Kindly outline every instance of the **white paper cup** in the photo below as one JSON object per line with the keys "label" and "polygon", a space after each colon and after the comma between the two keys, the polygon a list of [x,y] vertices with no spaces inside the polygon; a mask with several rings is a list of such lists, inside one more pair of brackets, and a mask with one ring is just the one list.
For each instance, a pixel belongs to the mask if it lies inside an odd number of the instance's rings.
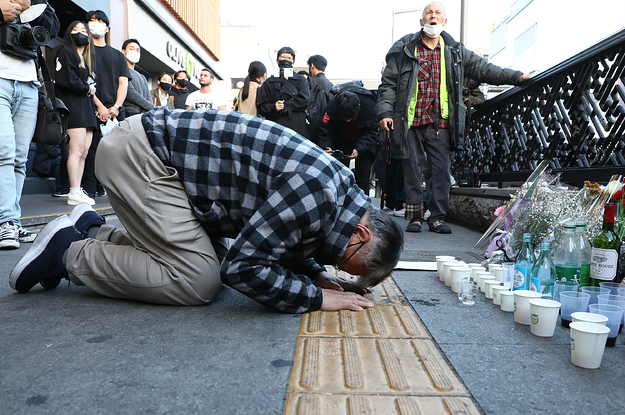
{"label": "white paper cup", "polygon": [[452,292],[457,293],[458,282],[463,279],[470,279],[471,269],[467,267],[450,267],[450,275],[451,285],[450,285]]}
{"label": "white paper cup", "polygon": [[529,301],[530,307],[530,319],[531,321],[530,330],[532,334],[541,337],[550,337],[554,335],[558,314],[561,304],[556,301],[545,299],[533,299]]}
{"label": "white paper cup", "polygon": [[500,301],[500,307],[502,311],[507,312],[513,312],[515,311],[514,300],[514,295],[512,291],[502,291],[499,293]]}
{"label": "white paper cup", "polygon": [[485,281],[490,280],[495,280],[495,278],[490,272],[489,275],[482,275],[478,283],[478,285],[482,293],[485,293],[486,288],[485,287]]}
{"label": "white paper cup", "polygon": [[443,276],[443,265],[441,265],[445,262],[456,261],[455,257],[449,256],[436,256],[437,272],[440,281],[444,281]]}
{"label": "white paper cup", "polygon": [[493,304],[496,305],[501,305],[500,297],[500,293],[503,291],[508,291],[510,290],[509,286],[505,285],[501,285],[497,286],[493,286],[492,288],[493,296]]}
{"label": "white paper cup", "polygon": [[489,299],[493,299],[493,288],[494,286],[498,286],[502,283],[501,282],[496,280],[497,279],[493,279],[489,280],[485,280],[484,282],[485,292],[485,298]]}
{"label": "white paper cup", "polygon": [[449,261],[443,262],[443,276],[441,280],[441,281],[445,283],[446,286],[451,286],[446,283],[449,279],[449,269],[452,267],[456,267],[461,266],[458,261],[453,260],[455,261]]}
{"label": "white paper cup", "polygon": [[469,268],[472,270],[471,277],[475,282],[476,280],[476,273],[485,271],[485,267],[484,269],[480,264],[468,264]]}
{"label": "white paper cup", "polygon": [[605,326],[608,320],[608,317],[598,314],[586,312],[575,312],[571,314],[572,322],[586,322],[598,324]]}
{"label": "white paper cup", "polygon": [[494,272],[495,269],[503,269],[503,265],[502,264],[498,264],[490,263],[492,264],[488,264],[488,269],[490,272]]}
{"label": "white paper cup", "polygon": [[502,283],[504,282],[504,272],[503,267],[499,268],[494,268],[492,272],[494,273],[495,277],[496,280]]}
{"label": "white paper cup", "polygon": [[596,369],[600,367],[608,335],[610,331],[608,327],[594,323],[582,322],[575,322],[570,324],[571,348],[571,353],[572,363],[577,366],[588,369]]}
{"label": "white paper cup", "polygon": [[531,316],[530,312],[529,301],[533,299],[538,299],[542,297],[542,294],[534,291],[524,290],[517,290],[513,291],[514,299],[514,309],[515,307],[514,316],[515,322],[519,324],[527,325],[531,325]]}

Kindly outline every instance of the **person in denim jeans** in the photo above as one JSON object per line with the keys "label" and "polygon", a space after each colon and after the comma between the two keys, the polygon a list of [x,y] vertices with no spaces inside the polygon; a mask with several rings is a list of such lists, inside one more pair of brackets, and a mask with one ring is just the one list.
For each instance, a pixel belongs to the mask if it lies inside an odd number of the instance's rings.
{"label": "person in denim jeans", "polygon": [[[37,72],[35,60],[13,56],[0,51],[0,126],[0,197],[0,249],[18,249],[21,242],[33,242],[35,235],[23,229],[20,222],[21,210],[19,203],[26,174],[26,165],[29,146],[34,132],[38,107]],[[7,25],[17,20],[22,12],[29,8],[31,4],[46,4],[45,0],[21,0],[12,2],[5,0],[0,0],[0,25]],[[44,12],[34,20],[30,22],[31,26],[44,26],[53,38],[58,32],[60,24],[52,8],[48,5]]]}

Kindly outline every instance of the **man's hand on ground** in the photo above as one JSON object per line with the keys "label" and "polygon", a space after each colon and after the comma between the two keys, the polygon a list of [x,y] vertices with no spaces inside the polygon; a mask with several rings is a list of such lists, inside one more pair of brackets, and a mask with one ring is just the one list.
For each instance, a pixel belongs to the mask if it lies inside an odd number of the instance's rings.
{"label": "man's hand on ground", "polygon": [[372,292],[369,288],[362,287],[357,284],[353,282],[333,275],[324,271],[317,274],[314,280],[321,288],[334,290],[341,291],[349,291],[354,292],[360,294],[364,294]]}
{"label": "man's hand on ground", "polygon": [[358,294],[351,292],[338,291],[331,289],[326,289],[322,288],[323,301],[322,304],[321,309],[325,311],[333,311],[344,310],[361,311],[365,308],[373,307],[373,303],[367,299]]}

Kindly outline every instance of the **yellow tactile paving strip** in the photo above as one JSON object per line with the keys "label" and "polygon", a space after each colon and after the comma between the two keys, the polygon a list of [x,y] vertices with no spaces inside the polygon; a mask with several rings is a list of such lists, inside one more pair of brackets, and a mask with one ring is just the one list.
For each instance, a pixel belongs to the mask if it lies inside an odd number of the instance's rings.
{"label": "yellow tactile paving strip", "polygon": [[390,278],[373,290],[368,296],[376,306],[363,312],[342,311],[338,312],[316,311],[303,316],[299,334],[285,411],[285,415],[357,415],[476,414],[480,413],[462,384],[445,360],[412,309],[406,302],[394,280]]}

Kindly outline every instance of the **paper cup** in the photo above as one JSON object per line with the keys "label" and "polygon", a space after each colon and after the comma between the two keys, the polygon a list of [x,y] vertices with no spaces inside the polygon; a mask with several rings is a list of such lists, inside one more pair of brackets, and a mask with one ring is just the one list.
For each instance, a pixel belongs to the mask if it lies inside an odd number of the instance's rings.
{"label": "paper cup", "polygon": [[594,323],[582,322],[575,322],[570,324],[571,352],[572,363],[577,366],[588,369],[596,369],[600,367],[608,335],[610,331],[608,327]]}
{"label": "paper cup", "polygon": [[609,319],[605,316],[598,314],[586,312],[576,312],[571,314],[572,322],[585,322],[599,324],[605,326],[608,320]]}
{"label": "paper cup", "polygon": [[471,269],[467,267],[451,267],[450,272],[451,288],[453,292],[457,293],[459,289],[457,289],[459,281],[464,279],[468,280],[470,277]]}
{"label": "paper cup", "polygon": [[448,256],[437,256],[436,259],[437,269],[437,273],[440,281],[444,281],[443,272],[443,263],[446,262],[451,262],[456,261],[454,257]]}
{"label": "paper cup", "polygon": [[513,292],[514,298],[514,318],[516,323],[526,325],[531,325],[531,316],[529,304],[529,301],[533,299],[538,299],[542,297],[542,294],[534,291],[524,290],[517,290]]}
{"label": "paper cup", "polygon": [[501,264],[488,264],[488,269],[489,271],[494,273],[494,270],[499,269],[503,269],[503,265]]}
{"label": "paper cup", "polygon": [[541,337],[550,337],[554,335],[558,314],[561,304],[556,301],[544,299],[533,299],[529,301],[530,307],[530,319],[531,321],[530,330],[532,334]]}
{"label": "paper cup", "polygon": [[494,268],[492,272],[494,273],[495,277],[496,280],[502,283],[504,282],[504,272],[503,267],[501,268]]}
{"label": "paper cup", "polygon": [[499,293],[500,299],[500,307],[502,311],[507,312],[513,312],[515,311],[514,300],[514,295],[512,291],[502,291]]}
{"label": "paper cup", "polygon": [[462,265],[458,261],[454,261],[452,262],[444,262],[443,265],[443,277],[442,282],[444,282],[446,286],[450,286],[451,284],[449,271],[451,267],[458,267]]}
{"label": "paper cup", "polygon": [[469,268],[473,271],[471,273],[471,277],[475,282],[476,278],[476,273],[479,272],[483,272],[486,270],[479,264],[468,264]]}
{"label": "paper cup", "polygon": [[510,290],[509,286],[505,285],[501,285],[497,286],[493,286],[492,288],[493,296],[493,304],[496,305],[501,305],[500,297],[500,293],[503,291],[508,291]]}
{"label": "paper cup", "polygon": [[491,280],[486,280],[484,281],[485,291],[485,298],[489,299],[493,299],[493,287],[496,286],[500,286],[502,282],[495,280],[497,279],[493,279]]}

